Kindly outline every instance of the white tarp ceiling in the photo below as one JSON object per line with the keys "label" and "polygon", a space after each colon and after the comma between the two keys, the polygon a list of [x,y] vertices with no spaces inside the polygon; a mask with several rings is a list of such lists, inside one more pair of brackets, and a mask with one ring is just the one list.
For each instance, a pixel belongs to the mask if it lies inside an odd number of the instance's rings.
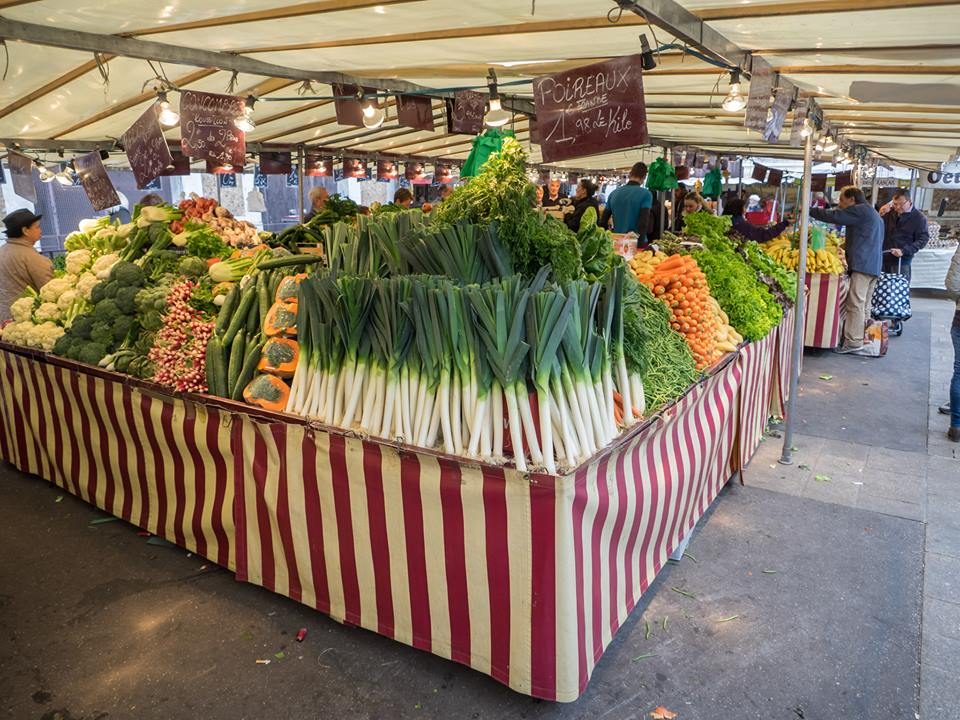
{"label": "white tarp ceiling", "polygon": [[[503,83],[639,51],[638,34],[654,35],[637,16],[625,12],[616,24],[608,20],[611,0],[542,0],[532,5],[526,0],[380,0],[322,0],[314,3],[271,0],[142,3],[125,0],[0,0],[0,17],[59,29],[138,38],[172,46],[240,53],[269,63],[314,71],[339,71],[363,78],[398,78],[433,88],[483,85],[488,66],[495,67]],[[957,3],[934,0],[865,0],[857,5],[831,0],[681,0],[684,5],[732,41],[762,57],[804,92],[817,96],[827,118],[847,139],[900,162],[936,165],[955,152],[960,140],[960,45],[956,44]],[[91,53],[8,40],[9,68],[0,88],[0,138],[53,140],[69,151],[71,142],[118,138],[154,99],[148,85],[155,72],[145,60],[112,56],[99,66]],[[449,159],[465,158],[472,138],[446,135],[441,101],[435,101],[436,130],[432,133],[399,128],[393,118],[376,131],[338,126],[330,101],[298,97],[299,81],[243,74],[236,78],[236,95],[257,94],[256,129],[247,139],[279,146],[308,145]],[[660,55],[658,67],[644,75],[650,136],[730,154],[796,156],[785,130],[777,147],[742,128],[742,113],[725,113],[720,107],[729,79],[719,68],[670,50]],[[229,71],[165,62],[161,71],[173,84],[190,89],[225,92],[232,77]],[[569,168],[624,169],[641,156],[650,161],[658,150],[621,152],[564,163]],[[528,122],[520,116],[514,127],[522,141],[529,141]],[[504,91],[530,97],[530,85],[504,87]],[[666,31],[654,29],[661,45],[675,41]],[[314,84],[314,95],[330,96],[330,85]],[[534,144],[530,160],[540,161]]]}

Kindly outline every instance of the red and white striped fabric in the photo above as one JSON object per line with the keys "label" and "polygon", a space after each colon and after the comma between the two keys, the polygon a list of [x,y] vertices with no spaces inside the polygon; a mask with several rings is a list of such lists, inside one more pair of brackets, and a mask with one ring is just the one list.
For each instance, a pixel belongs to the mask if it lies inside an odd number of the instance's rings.
{"label": "red and white striped fabric", "polygon": [[266,587],[333,616],[479,670],[520,692],[548,700],[572,701],[582,693],[599,658],[653,579],[729,478],[732,452],[737,443],[744,364],[733,358],[660,416],[569,476],[523,475],[511,469],[464,464],[435,454],[410,452],[325,431],[256,411],[160,394],[144,384],[90,368],[0,348],[0,452],[18,468],[47,479],[103,509],[234,570],[240,579]]}
{"label": "red and white striped fabric", "polygon": [[0,434],[1,456],[21,471],[38,475],[103,510],[233,570],[234,566],[234,487],[227,469],[233,464],[228,436],[221,433],[222,416],[219,410],[154,394],[104,374],[82,372],[0,349],[0,398],[4,432]]}
{"label": "red and white striped fabric", "polygon": [[334,617],[477,669],[520,692],[549,700],[572,701],[581,694],[600,656],[663,564],[709,506],[729,476],[729,460],[735,437],[740,366],[733,361],[654,423],[570,476],[523,475],[511,469],[471,466],[425,453],[415,453],[297,425],[241,421],[233,446],[237,471],[237,577],[284,594]]}
{"label": "red and white striped fabric", "polygon": [[762,340],[750,343],[742,347],[738,359],[738,363],[741,369],[741,383],[739,397],[739,464],[736,468],[741,470],[748,465],[762,440],[769,416],[772,386],[771,379],[775,363],[774,358],[776,348],[777,332],[773,331]]}
{"label": "red and white striped fabric", "polygon": [[793,343],[796,326],[796,307],[785,311],[783,320],[775,331],[776,337],[773,357],[774,361],[774,367],[771,376],[772,387],[771,394],[770,414],[780,418],[784,417],[787,402],[789,398]]}
{"label": "red and white striped fabric", "polygon": [[807,273],[805,282],[808,293],[806,305],[804,347],[825,348],[834,348],[840,344],[842,325],[842,310],[848,290],[849,282],[848,276],[823,273]]}

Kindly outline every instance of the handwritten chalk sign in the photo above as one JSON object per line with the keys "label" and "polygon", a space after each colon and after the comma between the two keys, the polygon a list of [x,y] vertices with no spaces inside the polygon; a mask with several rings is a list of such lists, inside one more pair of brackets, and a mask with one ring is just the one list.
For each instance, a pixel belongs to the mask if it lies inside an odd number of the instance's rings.
{"label": "handwritten chalk sign", "polygon": [[405,169],[404,176],[407,181],[415,181],[423,179],[425,175],[425,168],[423,163],[417,162],[407,162],[405,165]]}
{"label": "handwritten chalk sign", "polygon": [[488,107],[487,97],[483,94],[472,91],[462,91],[456,93],[453,100],[447,100],[447,112],[448,132],[453,133],[475,135],[480,133],[484,126],[483,119]]}
{"label": "handwritten chalk sign", "polygon": [[190,157],[214,161],[222,166],[229,165],[242,169],[245,161],[245,133],[234,126],[234,120],[242,114],[245,106],[244,99],[233,96],[191,91],[183,91],[181,98],[180,108],[181,118],[181,145],[183,153]]}
{"label": "handwritten chalk sign", "polygon": [[272,174],[285,175],[289,174],[292,169],[292,160],[290,152],[276,152],[262,151],[259,156],[260,166],[260,172],[266,175]]}
{"label": "handwritten chalk sign", "polygon": [[398,171],[396,163],[392,161],[383,160],[379,160],[377,164],[377,178],[381,181],[388,181],[396,179],[398,176]]}
{"label": "handwritten chalk sign", "polygon": [[35,204],[37,200],[36,190],[33,173],[34,164],[32,159],[15,151],[10,151],[7,159],[14,191],[18,196]]}
{"label": "handwritten chalk sign", "polygon": [[96,151],[77,157],[73,161],[81,183],[92,205],[94,210],[103,210],[120,204],[120,199],[109,176],[102,162],[99,151]]}
{"label": "handwritten chalk sign", "polygon": [[351,158],[345,157],[343,160],[342,170],[344,178],[367,179],[367,167],[365,161],[357,158]]}
{"label": "handwritten chalk sign", "polygon": [[313,177],[334,177],[334,164],[332,158],[315,155],[307,154],[305,158],[304,174]]}
{"label": "handwritten chalk sign", "polygon": [[544,162],[559,161],[643,145],[648,139],[640,55],[632,55],[539,78],[534,83],[534,95],[538,124],[538,133]]}
{"label": "handwritten chalk sign", "polygon": [[771,104],[770,99],[774,86],[774,75],[769,66],[755,69],[750,79],[750,88],[744,118],[744,127],[762,133],[766,131]]}
{"label": "handwritten chalk sign", "polygon": [[431,132],[435,131],[432,103],[429,97],[400,95],[397,98],[397,107],[398,125]]}
{"label": "handwritten chalk sign", "polygon": [[157,106],[154,102],[122,136],[121,140],[139,189],[145,189],[148,184],[158,177],[174,162],[159,122]]}
{"label": "handwritten chalk sign", "polygon": [[172,158],[171,164],[160,173],[161,176],[189,176],[191,173],[191,167],[190,158],[184,155],[180,151],[171,152]]}

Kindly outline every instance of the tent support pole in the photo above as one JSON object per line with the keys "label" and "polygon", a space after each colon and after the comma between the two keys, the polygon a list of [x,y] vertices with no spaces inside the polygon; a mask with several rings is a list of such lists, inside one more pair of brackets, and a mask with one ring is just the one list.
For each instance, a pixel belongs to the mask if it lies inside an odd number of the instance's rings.
{"label": "tent support pole", "polygon": [[305,155],[303,145],[298,145],[298,164],[297,168],[298,180],[298,206],[300,223],[304,223],[305,211],[304,188],[304,169]]}
{"label": "tent support pole", "polygon": [[795,307],[795,323],[793,340],[789,395],[785,412],[785,424],[782,453],[779,462],[785,465],[793,464],[793,441],[805,328],[805,288],[806,260],[808,241],[809,215],[811,200],[812,163],[813,149],[812,136],[805,139],[801,214],[800,223],[797,293]]}

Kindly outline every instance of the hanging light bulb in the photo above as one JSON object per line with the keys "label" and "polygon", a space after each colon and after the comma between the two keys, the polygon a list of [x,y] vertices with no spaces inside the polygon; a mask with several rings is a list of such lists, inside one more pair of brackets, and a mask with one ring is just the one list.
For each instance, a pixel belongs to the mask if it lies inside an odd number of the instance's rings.
{"label": "hanging light bulb", "polygon": [[363,125],[369,129],[375,129],[380,127],[385,122],[386,116],[385,110],[378,106],[375,96],[366,94],[363,98],[364,105],[362,110],[363,120]]}
{"label": "hanging light bulb", "polygon": [[75,178],[75,173],[73,169],[70,165],[66,165],[60,172],[56,173],[55,178],[62,186],[73,186]]}
{"label": "hanging light bulb", "polygon": [[812,135],[814,130],[813,126],[810,122],[809,118],[804,118],[803,124],[799,134],[804,139]]}
{"label": "hanging light bulb", "polygon": [[511,119],[511,114],[503,110],[501,101],[498,90],[497,79],[495,71],[491,68],[488,75],[489,103],[489,107],[484,116],[484,124],[489,127],[494,128],[501,127],[507,124]]}
{"label": "hanging light bulb", "polygon": [[741,89],[740,76],[740,69],[732,69],[730,75],[730,88],[722,103],[723,110],[731,113],[743,111],[747,104],[747,98],[743,96]]}
{"label": "hanging light bulb", "polygon": [[166,127],[174,127],[179,123],[180,119],[179,115],[171,106],[168,100],[166,91],[158,91],[157,96],[159,104],[160,112],[158,116],[158,120],[160,124]]}
{"label": "hanging light bulb", "polygon": [[52,182],[55,178],[56,174],[38,160],[35,160],[34,163],[38,170],[39,179],[43,182],[46,183]]}
{"label": "hanging light bulb", "polygon": [[234,120],[234,124],[236,128],[244,132],[251,132],[256,128],[256,124],[253,118],[254,106],[257,98],[251,95],[246,98],[244,108],[241,115]]}

